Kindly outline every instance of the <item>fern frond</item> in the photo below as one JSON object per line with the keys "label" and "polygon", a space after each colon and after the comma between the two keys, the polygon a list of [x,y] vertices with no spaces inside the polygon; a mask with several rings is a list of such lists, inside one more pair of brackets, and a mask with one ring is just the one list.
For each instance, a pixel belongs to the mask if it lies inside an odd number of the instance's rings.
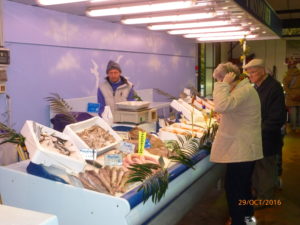
{"label": "fern frond", "polygon": [[191,168],[193,168],[194,163],[193,162],[191,159],[191,156],[186,154],[187,153],[182,152],[175,155],[168,157],[171,161],[179,163],[187,166]]}
{"label": "fern frond", "polygon": [[170,149],[171,149],[174,154],[168,158],[172,160],[171,161],[183,164],[189,167],[193,168],[193,163],[192,158],[199,150],[200,143],[200,139],[198,138],[194,138],[190,135],[184,136],[177,135],[178,141],[170,141],[166,143],[166,146]]}
{"label": "fern frond", "polygon": [[179,142],[175,140],[169,140],[165,142],[165,146],[173,152],[177,152],[180,151],[181,147],[179,144]]}
{"label": "fern frond", "polygon": [[14,129],[10,128],[4,124],[2,123],[0,123],[0,138],[5,140],[1,141],[3,142],[0,142],[0,145],[8,142],[10,143],[14,143],[23,146],[25,146],[25,137],[22,135],[16,132]]}
{"label": "fern frond", "polygon": [[60,114],[62,115],[64,120],[68,123],[73,123],[77,122],[73,114],[71,113],[72,109],[64,99],[59,96],[59,94],[55,93],[51,93],[52,96],[44,98],[49,102],[51,111],[56,114]]}
{"label": "fern frond", "polygon": [[152,201],[155,203],[159,202],[164,195],[168,187],[169,178],[169,174],[167,170],[168,169],[163,168],[164,164],[164,162],[162,162],[162,158],[161,157],[160,162],[161,165],[149,163],[141,164],[134,164],[128,169],[132,171],[127,182],[128,183],[142,182],[141,186],[139,187],[138,191],[142,190],[143,192],[143,198],[144,204],[152,195]]}

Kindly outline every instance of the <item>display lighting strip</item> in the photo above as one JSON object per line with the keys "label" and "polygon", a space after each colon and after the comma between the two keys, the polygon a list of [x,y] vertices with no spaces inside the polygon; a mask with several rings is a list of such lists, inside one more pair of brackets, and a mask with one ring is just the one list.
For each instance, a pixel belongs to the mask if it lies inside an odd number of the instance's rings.
{"label": "display lighting strip", "polygon": [[236,31],[243,30],[244,28],[240,26],[225,26],[223,27],[206,28],[200,29],[188,29],[176,30],[172,30],[168,31],[168,33],[173,35],[186,34],[207,33],[211,32],[211,33],[215,32],[219,32]]}
{"label": "display lighting strip", "polygon": [[111,0],[88,0],[92,3],[99,2],[106,2]]}
{"label": "display lighting strip", "polygon": [[210,12],[212,13],[198,13],[174,15],[161,16],[151,17],[147,17],[133,18],[123,19],[121,22],[125,24],[145,24],[150,23],[169,22],[179,22],[192,20],[196,20],[213,18],[220,15],[224,15],[221,13],[214,13]]}
{"label": "display lighting strip", "polygon": [[241,35],[237,36],[231,36],[223,37],[225,36],[219,37],[213,37],[215,36],[208,37],[204,37],[198,38],[196,39],[200,42],[207,41],[234,41],[239,40],[244,38],[248,39],[252,39],[257,37],[257,35],[248,35],[246,36]]}
{"label": "display lighting strip", "polygon": [[89,1],[87,0],[37,0],[38,4],[43,5],[51,5],[64,4],[71,3],[80,2]]}
{"label": "display lighting strip", "polygon": [[224,20],[218,20],[216,21],[197,22],[190,23],[186,23],[168,24],[164,24],[152,25],[148,26],[148,29],[153,30],[164,30],[181,29],[190,28],[205,27],[224,26],[228,25],[232,22]]}
{"label": "display lighting strip", "polygon": [[107,16],[122,15],[138,13],[154,12],[170,10],[182,9],[200,6],[206,6],[209,4],[207,3],[201,3],[197,4],[192,0],[187,0],[185,1],[155,1],[147,2],[143,4],[142,3],[138,4],[128,4],[116,5],[112,7],[103,7],[91,8],[86,11],[87,15],[94,17]]}
{"label": "display lighting strip", "polygon": [[249,31],[239,31],[235,32],[228,32],[214,33],[210,33],[194,34],[187,34],[183,36],[186,38],[194,38],[209,37],[213,36],[214,37],[223,37],[232,36],[249,35]]}

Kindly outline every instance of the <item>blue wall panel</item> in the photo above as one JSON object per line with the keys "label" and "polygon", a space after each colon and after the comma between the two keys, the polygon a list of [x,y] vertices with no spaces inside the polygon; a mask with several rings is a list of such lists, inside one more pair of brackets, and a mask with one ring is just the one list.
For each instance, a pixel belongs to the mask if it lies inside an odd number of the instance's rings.
{"label": "blue wall panel", "polygon": [[98,84],[105,78],[106,63],[111,59],[120,63],[124,75],[135,84],[136,90],[156,87],[177,96],[183,88],[189,84],[195,84],[195,45],[188,40],[168,35],[163,32],[156,32],[145,29],[122,25],[85,17],[71,15],[12,2],[4,1],[4,32],[5,46],[11,50],[11,64],[8,70],[8,79],[7,88],[12,100],[12,119],[16,129],[20,129],[27,118],[49,126],[49,109],[44,98],[54,92],[59,94],[64,98],[71,98],[95,95]]}

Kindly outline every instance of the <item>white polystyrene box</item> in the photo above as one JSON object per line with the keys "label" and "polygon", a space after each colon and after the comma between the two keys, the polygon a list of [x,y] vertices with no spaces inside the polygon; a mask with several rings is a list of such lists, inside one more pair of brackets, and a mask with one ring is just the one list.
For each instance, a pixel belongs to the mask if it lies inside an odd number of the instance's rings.
{"label": "white polystyrene box", "polygon": [[158,135],[161,140],[178,140],[178,136],[184,136],[184,133],[189,134],[193,134],[197,137],[200,138],[203,136],[203,132],[202,131],[196,132],[197,131],[192,132],[192,130],[183,129],[181,128],[187,127],[185,128],[190,128],[190,125],[186,125],[181,123],[176,123],[171,125],[160,129]]}
{"label": "white polystyrene box", "polygon": [[76,146],[80,149],[89,149],[89,147],[77,134],[77,132],[81,132],[85,129],[89,128],[94,125],[98,125],[106,131],[110,131],[108,132],[114,137],[116,141],[113,143],[104,147],[99,149],[95,149],[98,153],[102,153],[114,147],[119,144],[122,140],[122,138],[106,123],[103,119],[98,116],[93,117],[93,118],[76,123],[70,124],[66,126],[63,132],[63,133],[68,135],[74,142]]}
{"label": "white polystyrene box", "polygon": [[[60,132],[55,130],[33,121],[27,120],[23,126],[20,132],[25,138],[25,144],[27,149],[29,153],[30,159],[33,163],[56,167],[64,170],[68,173],[77,173],[82,172],[86,164],[78,149],[75,144],[70,137]],[[52,134],[63,139],[70,141],[72,144],[72,150],[74,150],[71,156],[64,155],[58,152],[53,151],[46,148],[41,145],[34,129],[34,126],[42,128],[42,133]]]}

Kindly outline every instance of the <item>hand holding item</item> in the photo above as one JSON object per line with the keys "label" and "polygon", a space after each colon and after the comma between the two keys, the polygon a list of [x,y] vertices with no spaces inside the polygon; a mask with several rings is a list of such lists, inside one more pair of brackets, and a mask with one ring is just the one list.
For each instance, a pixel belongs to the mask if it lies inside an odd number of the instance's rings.
{"label": "hand holding item", "polygon": [[237,75],[233,72],[230,72],[226,74],[223,80],[223,82],[225,82],[229,84],[231,84],[234,80],[236,76]]}

